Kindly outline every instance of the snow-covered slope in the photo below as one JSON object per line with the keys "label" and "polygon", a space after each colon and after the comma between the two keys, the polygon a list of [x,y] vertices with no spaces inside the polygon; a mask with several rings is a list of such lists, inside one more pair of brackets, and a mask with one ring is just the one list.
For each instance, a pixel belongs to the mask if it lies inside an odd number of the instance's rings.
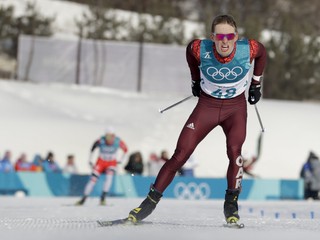
{"label": "snow-covered slope", "polygon": [[[197,99],[193,98],[161,114],[158,110],[178,101],[187,96],[171,95],[156,95],[140,94],[96,87],[80,86],[34,84],[0,80],[0,106],[1,112],[0,123],[0,156],[7,149],[12,150],[15,160],[21,152],[26,152],[30,160],[36,152],[44,155],[50,150],[54,152],[60,165],[64,165],[67,153],[75,154],[81,172],[89,173],[88,159],[89,151],[94,140],[104,133],[105,129],[110,125],[114,126],[118,134],[127,142],[130,152],[141,150],[145,161],[152,150],[158,153],[163,149],[167,149],[171,155],[174,151],[176,142],[181,129],[196,103]],[[301,166],[307,157],[309,150],[320,152],[319,134],[320,130],[320,104],[296,102],[267,100],[261,100],[258,105],[261,117],[266,130],[263,137],[262,154],[261,158],[255,167],[254,172],[265,178],[297,178]],[[220,127],[210,133],[199,145],[195,152],[195,156],[199,164],[196,170],[197,176],[224,177],[228,161],[225,152],[225,138]],[[254,108],[249,105],[248,128],[247,140],[244,147],[244,152],[254,153],[256,149],[256,143],[261,129]]]}

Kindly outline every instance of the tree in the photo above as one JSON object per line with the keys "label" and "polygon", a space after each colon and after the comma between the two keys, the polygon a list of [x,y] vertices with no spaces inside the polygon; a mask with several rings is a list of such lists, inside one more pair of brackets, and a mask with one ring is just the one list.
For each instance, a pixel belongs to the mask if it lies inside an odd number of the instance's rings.
{"label": "tree", "polygon": [[52,29],[51,25],[55,18],[56,17],[45,17],[41,15],[39,11],[38,11],[35,3],[30,3],[29,1],[26,5],[25,11],[24,15],[21,16],[15,19],[14,24],[16,31],[12,39],[14,47],[13,50],[14,57],[17,53],[18,39],[21,34],[29,35],[34,36],[51,36],[52,34]]}
{"label": "tree", "polygon": [[[10,6],[6,8],[2,7],[0,9],[0,41],[6,44],[1,44],[4,52],[12,58],[17,59],[17,53],[19,37],[22,33],[23,34],[34,36],[36,35],[41,36],[50,36],[52,33],[51,28],[51,24],[54,20],[54,18],[47,18],[42,16],[36,8],[36,5],[31,3],[27,3],[25,8],[24,15],[18,17],[14,17],[14,7]],[[32,38],[29,57],[24,78],[26,80],[28,80],[29,72],[32,63],[34,47],[34,39]]]}
{"label": "tree", "polygon": [[41,36],[48,36],[52,35],[52,32],[50,26],[54,18],[50,18],[42,17],[40,13],[37,11],[35,3],[27,3],[25,11],[25,15],[18,17],[15,21],[15,27],[17,31],[15,35],[14,35],[12,39],[13,45],[13,53],[15,57],[17,57],[18,41],[20,34],[24,34],[32,36],[29,56],[28,60],[25,74],[22,78],[26,81],[29,80],[29,71],[30,71],[33,59],[34,47],[35,43],[34,42],[34,35]]}
{"label": "tree", "polygon": [[[13,25],[14,19],[14,15],[13,17],[14,12],[14,8],[11,6],[10,6],[6,8],[2,6],[0,8],[0,42],[2,43],[3,47],[2,47],[4,52],[9,53],[12,51],[11,48],[12,44],[8,44],[13,37],[14,37],[16,30]],[[1,45],[0,47],[1,49]]]}
{"label": "tree", "polygon": [[[121,20],[117,20],[117,17],[114,11],[106,8],[102,7],[102,1],[98,1],[96,5],[90,5],[89,7],[90,13],[83,13],[82,20],[75,20],[78,28],[78,34],[79,38],[78,47],[78,58],[77,66],[79,67],[81,59],[81,42],[82,38],[93,39],[93,51],[94,55],[93,72],[93,78],[96,85],[101,85],[104,77],[104,66],[102,65],[104,61],[106,52],[104,44],[99,44],[99,40],[121,40],[125,39],[119,34],[120,30],[119,29],[126,23]],[[76,71],[76,82],[79,83],[80,76],[79,75],[79,68]]]}
{"label": "tree", "polygon": [[[264,90],[264,96],[268,98],[299,100],[319,98],[319,94],[314,93],[315,88],[319,90],[319,58],[320,44],[319,39],[315,30],[317,24],[310,28],[313,24],[306,24],[306,21],[300,21],[300,19],[312,19],[310,16],[315,5],[299,1],[291,1],[284,5],[280,6],[272,13],[273,17],[268,24],[268,29],[274,29],[270,41],[266,42],[266,46],[269,53],[269,60],[265,75],[266,76]],[[280,5],[280,0],[276,2]],[[313,3],[317,4],[318,0]]]}

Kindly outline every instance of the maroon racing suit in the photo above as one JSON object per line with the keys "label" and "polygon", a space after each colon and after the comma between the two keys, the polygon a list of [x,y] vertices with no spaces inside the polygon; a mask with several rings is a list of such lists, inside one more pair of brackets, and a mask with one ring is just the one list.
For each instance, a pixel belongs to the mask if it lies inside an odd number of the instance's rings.
{"label": "maroon racing suit", "polygon": [[[161,169],[154,183],[154,188],[162,193],[172,181],[176,173],[185,163],[193,152],[197,145],[204,139],[207,134],[217,126],[221,126],[225,134],[226,138],[227,154],[229,161],[227,176],[228,189],[241,189],[241,182],[243,174],[243,160],[241,156],[241,149],[246,137],[247,113],[247,105],[244,91],[232,98],[222,99],[209,95],[201,91],[197,105],[186,122],[180,134],[175,151],[171,159],[166,162]],[[200,52],[201,40],[197,39],[191,42],[187,47],[186,56],[193,81],[201,81],[201,76],[199,66],[201,66],[201,61]],[[248,40],[249,50],[250,64],[254,59],[253,74],[257,76],[261,76],[263,72],[266,61],[266,50],[262,44],[254,40]],[[227,57],[221,57],[214,48],[214,44],[212,41],[212,51],[216,61],[223,64],[230,62],[235,55],[236,49]],[[254,82],[253,78],[251,81]]]}

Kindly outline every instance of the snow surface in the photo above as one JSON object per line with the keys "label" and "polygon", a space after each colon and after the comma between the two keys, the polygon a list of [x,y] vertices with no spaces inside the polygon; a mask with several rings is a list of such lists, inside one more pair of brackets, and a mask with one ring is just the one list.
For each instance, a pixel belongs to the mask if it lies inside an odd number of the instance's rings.
{"label": "snow surface", "polygon": [[[40,153],[43,157],[49,151],[53,151],[60,166],[64,166],[67,154],[74,154],[80,172],[89,174],[88,156],[93,142],[103,134],[108,126],[113,126],[118,134],[127,144],[130,152],[141,150],[146,164],[150,152],[154,151],[159,154],[162,149],[168,150],[170,156],[173,152],[181,129],[197,102],[197,98],[193,98],[161,114],[158,110],[187,97],[178,95],[153,94],[128,92],[98,87],[57,84],[38,84],[0,80],[0,106],[1,112],[0,123],[0,156],[8,149],[13,152],[13,162],[24,151],[31,161],[35,153]],[[307,158],[309,150],[320,151],[319,133],[320,129],[320,103],[311,103],[269,100],[263,99],[257,104],[266,131],[263,135],[262,152],[261,158],[252,171],[264,178],[296,179],[299,175],[300,168]],[[228,162],[226,154],[225,137],[220,127],[211,132],[198,146],[194,154],[198,165],[196,169],[196,176],[203,177],[224,177]],[[257,139],[261,130],[254,107],[248,105],[248,120],[247,139],[243,149],[250,154],[255,152]],[[123,171],[124,162],[119,168],[119,172]]]}
{"label": "snow surface", "polygon": [[77,198],[28,198],[0,197],[0,232],[2,240],[56,240],[75,239],[79,240],[86,239],[106,239],[110,240],[117,239],[161,240],[166,239],[200,240],[207,239],[267,240],[290,239],[290,240],[317,239],[320,233],[320,207],[318,202],[298,201],[253,202],[245,201],[240,203],[240,212],[241,220],[245,225],[245,229],[228,229],[223,227],[224,220],[222,212],[223,201],[203,201],[163,199],[158,205],[152,215],[145,219],[146,224],[137,226],[125,226],[99,227],[96,220],[112,220],[125,217],[131,209],[141,203],[142,199],[108,198],[108,206],[99,206],[97,197],[89,199],[84,206],[73,206]]}

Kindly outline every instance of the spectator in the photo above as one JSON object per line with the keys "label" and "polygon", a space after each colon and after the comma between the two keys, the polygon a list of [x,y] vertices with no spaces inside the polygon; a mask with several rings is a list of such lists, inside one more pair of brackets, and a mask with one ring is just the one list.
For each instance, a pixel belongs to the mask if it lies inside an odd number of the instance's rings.
{"label": "spectator", "polygon": [[148,166],[148,170],[149,176],[157,176],[158,173],[163,165],[163,162],[158,157],[156,153],[152,152],[153,153],[150,153],[147,165]]}
{"label": "spectator", "polygon": [[43,162],[42,165],[44,172],[51,173],[60,173],[62,172],[61,169],[57,163],[56,163],[54,154],[52,152],[48,152],[47,156]]}
{"label": "spectator", "polygon": [[64,173],[75,174],[79,173],[78,172],[78,170],[75,164],[75,160],[74,155],[71,155],[71,154],[67,156],[67,161],[65,166],[63,170]]}
{"label": "spectator", "polygon": [[134,175],[135,174],[141,175],[142,174],[144,169],[143,160],[141,152],[137,151],[139,152],[136,152],[132,153],[129,157],[128,163],[126,165],[124,169],[129,173]]}
{"label": "spectator", "polygon": [[162,150],[160,155],[160,159],[163,163],[163,164],[169,160],[169,156],[167,151],[166,150]]}
{"label": "spectator", "polygon": [[15,170],[18,171],[37,171],[37,167],[34,164],[27,161],[27,155],[24,153],[23,152],[17,160],[15,164]]}
{"label": "spectator", "polygon": [[309,155],[305,164],[304,163],[300,172],[300,177],[304,179],[304,199],[308,199],[310,198],[315,200],[319,200],[320,182],[320,162],[318,157],[314,152],[310,151]]}
{"label": "spectator", "polygon": [[4,155],[3,159],[0,162],[0,172],[14,172],[14,167],[11,161],[11,157],[12,157],[11,151],[7,150]]}
{"label": "spectator", "polygon": [[198,164],[197,165],[196,160],[193,154],[192,154],[187,161],[183,167],[182,166],[181,172],[181,176],[192,177],[194,176],[194,169]]}
{"label": "spectator", "polygon": [[41,156],[39,154],[35,154],[34,158],[32,162],[33,165],[35,169],[35,171],[43,171],[42,164],[43,164],[43,160]]}
{"label": "spectator", "polygon": [[148,163],[149,173],[150,176],[157,176],[158,173],[162,167],[169,159],[168,153],[166,150],[162,150],[160,154],[160,157],[158,157],[155,153],[151,153],[149,157]]}

